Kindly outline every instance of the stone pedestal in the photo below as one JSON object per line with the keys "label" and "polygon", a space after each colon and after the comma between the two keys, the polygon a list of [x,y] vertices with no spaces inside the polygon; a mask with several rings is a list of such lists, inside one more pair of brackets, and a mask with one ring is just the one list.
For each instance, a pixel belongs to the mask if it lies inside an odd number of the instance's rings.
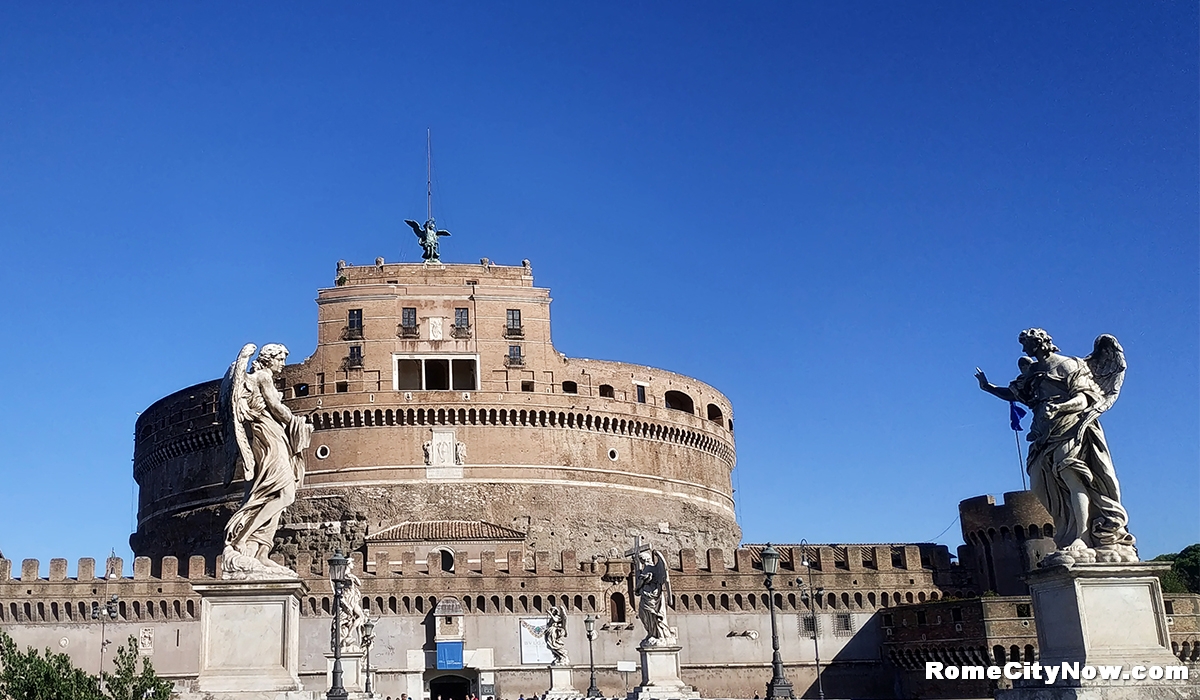
{"label": "stone pedestal", "polygon": [[641,658],[642,683],[627,695],[627,700],[688,700],[701,697],[696,690],[682,682],[680,676],[679,653],[682,647],[676,646],[638,647]]}
{"label": "stone pedestal", "polygon": [[[1200,698],[1198,681],[1136,680],[1132,676],[1135,666],[1181,666],[1181,662],[1171,653],[1168,625],[1157,573],[1171,567],[1166,563],[1129,563],[1060,565],[1032,572],[1028,578],[1039,643],[1039,665],[1058,669],[1054,684],[1047,683],[1045,671],[1042,679],[1015,680],[1013,689],[998,692],[996,697],[1006,700],[1112,700]],[[1063,666],[1121,666],[1122,679],[1063,678]]]}
{"label": "stone pedestal", "polygon": [[300,601],[308,588],[301,580],[253,581],[219,581],[194,583],[193,587],[201,597],[201,636],[199,673],[196,683],[196,690],[219,697],[236,698],[301,691],[302,685],[298,677],[299,659],[299,621]]}
{"label": "stone pedestal", "polygon": [[550,689],[542,695],[543,700],[562,700],[582,698],[583,694],[572,686],[572,669],[567,666],[550,666]]}
{"label": "stone pedestal", "polygon": [[[365,653],[361,651],[355,652],[342,651],[341,659],[343,674],[343,687],[350,693],[365,692],[366,670]],[[325,654],[327,661],[326,689],[332,687],[332,679],[334,660],[334,655],[331,651]]]}

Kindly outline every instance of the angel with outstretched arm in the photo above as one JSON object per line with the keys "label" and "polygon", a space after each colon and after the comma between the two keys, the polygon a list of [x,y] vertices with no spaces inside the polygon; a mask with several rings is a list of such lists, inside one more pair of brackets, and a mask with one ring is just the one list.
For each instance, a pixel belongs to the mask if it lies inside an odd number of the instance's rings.
{"label": "angel with outstretched arm", "polygon": [[440,261],[439,255],[439,237],[451,235],[449,231],[437,229],[434,219],[430,217],[423,226],[414,220],[404,220],[410,226],[419,240],[423,250],[423,260],[436,262]]}
{"label": "angel with outstretched arm", "polygon": [[1038,327],[1023,331],[1018,338],[1028,357],[1022,360],[1022,373],[1005,388],[991,384],[980,369],[975,375],[982,390],[1006,401],[1022,403],[1032,409],[1027,465],[1032,489],[1054,519],[1054,536],[1058,551],[1047,560],[1051,563],[1138,561],[1134,538],[1127,530],[1128,516],[1120,501],[1120,491],[1099,416],[1111,407],[1118,397],[1126,366],[1123,350],[1113,335],[1102,335],[1096,339],[1092,354],[1083,359],[1059,354],[1049,334]]}

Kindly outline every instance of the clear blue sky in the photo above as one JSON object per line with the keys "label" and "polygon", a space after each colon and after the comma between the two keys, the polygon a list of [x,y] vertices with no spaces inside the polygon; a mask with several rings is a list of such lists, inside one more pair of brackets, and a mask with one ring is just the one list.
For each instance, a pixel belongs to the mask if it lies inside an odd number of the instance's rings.
{"label": "clear blue sky", "polygon": [[[972,375],[977,364],[999,383],[1015,374],[1020,329],[1043,325],[1068,354],[1086,355],[1098,333],[1116,334],[1130,365],[1123,395],[1104,420],[1134,532],[1147,558],[1200,540],[1200,277],[1196,3],[525,3],[329,3],[0,4],[0,240],[4,241],[1,365],[6,370],[0,416],[0,550],[11,559],[125,553],[132,521],[131,436],[137,412],[168,392],[220,375],[243,342],[283,342],[304,358],[315,344],[315,289],[332,283],[336,261],[417,260],[420,251],[402,219],[424,217],[426,127],[434,130],[435,216],[454,235],[442,243],[448,261],[532,262],[538,284],[553,289],[554,344],[566,355],[616,359],[667,368],[713,383],[734,402],[738,433],[737,504],[746,541],[929,541],[954,521],[959,499],[1021,488],[1007,405],[979,391]],[[959,544],[956,523],[938,541]]]}

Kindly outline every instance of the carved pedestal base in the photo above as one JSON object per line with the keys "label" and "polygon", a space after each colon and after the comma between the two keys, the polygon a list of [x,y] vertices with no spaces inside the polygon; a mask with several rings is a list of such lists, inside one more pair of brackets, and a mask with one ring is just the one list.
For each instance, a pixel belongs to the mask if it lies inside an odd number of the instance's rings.
{"label": "carved pedestal base", "polygon": [[[342,680],[344,688],[350,693],[365,692],[366,669],[364,652],[349,652],[343,651],[341,657],[343,675]],[[327,652],[325,656],[327,664],[326,688],[332,688],[334,657],[333,652]]]}
{"label": "carved pedestal base", "polygon": [[563,700],[581,698],[585,695],[572,686],[572,669],[567,666],[549,666],[551,682],[550,689],[542,695],[543,700]]}
{"label": "carved pedestal base", "polygon": [[244,699],[263,697],[306,697],[297,673],[299,666],[299,620],[300,600],[308,588],[301,580],[233,581],[225,580],[192,584],[201,598],[201,635],[199,673],[195,685],[197,691],[217,698]]}
{"label": "carved pedestal base", "polygon": [[662,646],[658,647],[638,647],[641,658],[642,683],[627,695],[627,700],[689,700],[701,697],[691,686],[684,684],[680,677],[679,653],[681,646]]}
{"label": "carved pedestal base", "polygon": [[[1117,564],[1076,564],[1072,566],[1055,566],[1035,571],[1028,578],[1037,625],[1040,666],[1057,668],[1058,677],[1052,685],[1042,679],[1016,680],[1012,689],[997,692],[1001,700],[1177,700],[1200,697],[1198,681],[1133,680],[1134,666],[1181,666],[1181,662],[1171,653],[1168,627],[1157,573],[1170,567],[1164,563],[1121,563]],[[1070,668],[1088,666],[1121,666],[1122,678],[1114,680],[1062,677],[1064,663]]]}

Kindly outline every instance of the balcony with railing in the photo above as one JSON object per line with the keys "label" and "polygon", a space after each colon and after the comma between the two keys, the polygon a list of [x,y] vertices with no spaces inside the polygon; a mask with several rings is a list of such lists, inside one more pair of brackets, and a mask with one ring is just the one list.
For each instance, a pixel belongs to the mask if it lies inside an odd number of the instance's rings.
{"label": "balcony with railing", "polygon": [[362,326],[348,326],[343,328],[342,335],[342,340],[360,340],[364,338]]}
{"label": "balcony with railing", "polygon": [[523,325],[506,325],[504,331],[504,338],[509,339],[523,339],[525,335]]}
{"label": "balcony with railing", "polygon": [[525,357],[518,355],[505,355],[505,367],[520,367],[525,365]]}
{"label": "balcony with railing", "polygon": [[469,324],[463,325],[461,326],[456,324],[451,326],[451,336],[457,339],[471,339],[471,328]]}
{"label": "balcony with railing", "polygon": [[416,339],[420,337],[420,328],[419,324],[407,325],[401,323],[398,327],[397,336],[404,339]]}

